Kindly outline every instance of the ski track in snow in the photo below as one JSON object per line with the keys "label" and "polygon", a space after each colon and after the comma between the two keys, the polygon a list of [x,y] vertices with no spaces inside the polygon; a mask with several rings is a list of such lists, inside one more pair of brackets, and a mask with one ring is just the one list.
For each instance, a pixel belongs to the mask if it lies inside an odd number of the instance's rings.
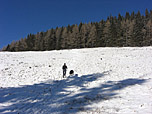
{"label": "ski track in snow", "polygon": [[[55,51],[33,52],[0,52],[0,114],[77,114],[145,114],[152,114],[152,47],[144,47],[140,48],[134,47],[130,48],[129,47],[125,48],[99,48],[81,49],[65,50]],[[62,78],[62,66],[65,62],[68,67],[67,74],[67,78]],[[74,70],[74,76],[68,76],[69,70]]]}

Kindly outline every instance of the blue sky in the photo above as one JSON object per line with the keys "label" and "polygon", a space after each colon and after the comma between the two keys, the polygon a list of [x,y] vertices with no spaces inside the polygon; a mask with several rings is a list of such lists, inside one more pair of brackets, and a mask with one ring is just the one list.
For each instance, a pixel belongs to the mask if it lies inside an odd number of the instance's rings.
{"label": "blue sky", "polygon": [[145,13],[145,9],[152,10],[152,0],[0,0],[0,48],[10,43],[14,40],[18,40],[22,38],[25,38],[29,33],[35,34],[38,32],[47,30],[53,28],[64,26],[75,24],[79,24],[81,22],[85,23],[92,22],[98,22],[102,19],[106,20],[107,17],[111,15],[114,16],[118,16],[119,13],[124,16],[126,12],[130,12],[130,13],[134,11],[135,13],[139,10],[143,15]]}

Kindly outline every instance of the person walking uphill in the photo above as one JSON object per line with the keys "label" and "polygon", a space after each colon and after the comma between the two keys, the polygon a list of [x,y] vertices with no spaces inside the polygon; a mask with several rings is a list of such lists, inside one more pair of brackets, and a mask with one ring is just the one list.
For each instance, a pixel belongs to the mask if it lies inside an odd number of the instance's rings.
{"label": "person walking uphill", "polygon": [[63,79],[66,75],[66,73],[67,67],[65,62],[63,66],[62,65],[63,73]]}

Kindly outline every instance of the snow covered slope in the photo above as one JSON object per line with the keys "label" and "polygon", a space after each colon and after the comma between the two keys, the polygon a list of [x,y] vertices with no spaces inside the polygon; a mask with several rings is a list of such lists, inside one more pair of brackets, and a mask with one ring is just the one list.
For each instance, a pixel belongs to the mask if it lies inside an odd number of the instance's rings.
{"label": "snow covered slope", "polygon": [[[77,114],[145,114],[152,114],[152,47],[147,47],[139,48],[133,47],[135,48],[104,48],[82,49],[66,50],[56,51],[34,52],[0,52],[0,114]],[[68,66],[67,77],[63,79],[62,76],[62,66],[65,62]],[[75,74],[73,76],[69,76],[68,73],[70,70],[74,70]]]}

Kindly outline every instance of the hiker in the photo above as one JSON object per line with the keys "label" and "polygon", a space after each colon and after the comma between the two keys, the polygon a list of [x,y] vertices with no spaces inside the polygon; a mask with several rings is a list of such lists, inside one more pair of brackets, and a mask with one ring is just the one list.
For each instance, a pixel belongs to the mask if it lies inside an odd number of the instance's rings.
{"label": "hiker", "polygon": [[66,73],[67,67],[65,62],[63,66],[62,65],[63,73],[63,79],[66,75]]}

